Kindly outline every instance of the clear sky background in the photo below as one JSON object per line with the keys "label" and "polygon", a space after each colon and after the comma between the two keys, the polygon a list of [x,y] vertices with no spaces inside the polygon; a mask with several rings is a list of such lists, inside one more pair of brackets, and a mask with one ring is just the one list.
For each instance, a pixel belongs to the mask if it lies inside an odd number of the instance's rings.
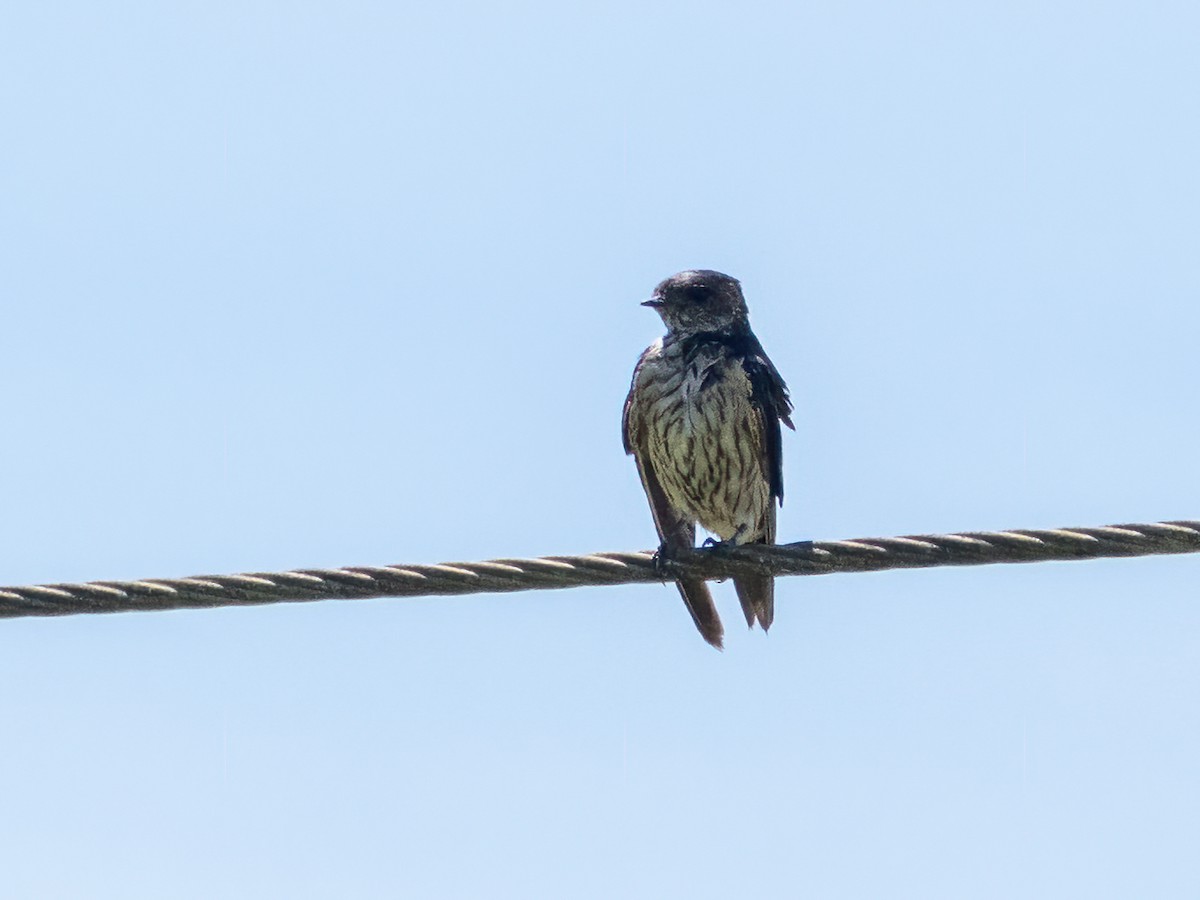
{"label": "clear sky background", "polygon": [[[651,548],[654,528],[618,425],[632,365],[661,325],[639,302],[663,276],[690,266],[722,269],[743,280],[756,330],[793,390],[798,432],[786,434],[781,540],[1200,518],[1197,344],[1200,333],[1200,14],[1191,3],[618,3],[8,3],[0,15],[0,279],[4,332],[0,361],[0,585]],[[1195,897],[1200,891],[1200,559],[1186,557],[783,579],[772,634],[744,631],[730,585],[716,587],[729,634],[724,654],[700,641],[673,587],[653,585],[449,599],[391,600],[0,622],[0,848],[5,896],[126,898],[295,897]]]}

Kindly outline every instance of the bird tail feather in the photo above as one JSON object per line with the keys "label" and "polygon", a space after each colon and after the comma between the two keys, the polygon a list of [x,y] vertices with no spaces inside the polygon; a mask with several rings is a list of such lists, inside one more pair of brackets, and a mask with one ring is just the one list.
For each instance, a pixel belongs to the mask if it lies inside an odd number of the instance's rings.
{"label": "bird tail feather", "polygon": [[737,595],[741,604],[748,626],[752,628],[756,620],[765,632],[771,626],[774,616],[774,577],[770,575],[740,575],[733,579]]}
{"label": "bird tail feather", "polygon": [[723,649],[723,628],[711,592],[703,579],[693,578],[678,579],[677,585],[680,593],[702,637],[711,645],[718,649]]}

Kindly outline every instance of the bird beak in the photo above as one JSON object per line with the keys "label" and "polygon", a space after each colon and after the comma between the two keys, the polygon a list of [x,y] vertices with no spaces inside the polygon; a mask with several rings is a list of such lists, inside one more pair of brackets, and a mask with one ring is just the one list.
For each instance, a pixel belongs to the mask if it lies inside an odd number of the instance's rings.
{"label": "bird beak", "polygon": [[659,309],[664,305],[662,300],[655,299],[651,299],[642,302],[640,305],[654,309]]}

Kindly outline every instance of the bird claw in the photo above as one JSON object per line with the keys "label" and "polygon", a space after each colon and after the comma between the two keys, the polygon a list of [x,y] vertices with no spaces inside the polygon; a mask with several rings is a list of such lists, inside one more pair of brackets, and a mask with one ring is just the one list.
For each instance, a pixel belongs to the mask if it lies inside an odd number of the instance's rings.
{"label": "bird claw", "polygon": [[672,580],[670,569],[670,556],[665,544],[659,547],[652,556],[652,565],[657,576],[665,581]]}
{"label": "bird claw", "polygon": [[702,548],[706,548],[734,547],[739,546],[742,537],[748,529],[749,525],[743,524],[738,529],[732,537],[728,540],[722,541],[710,536],[706,538],[702,543]]}

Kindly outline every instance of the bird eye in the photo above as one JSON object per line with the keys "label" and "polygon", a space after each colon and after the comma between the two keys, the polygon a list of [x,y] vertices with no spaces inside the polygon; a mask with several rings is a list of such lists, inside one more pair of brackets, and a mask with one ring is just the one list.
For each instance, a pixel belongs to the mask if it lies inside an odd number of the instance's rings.
{"label": "bird eye", "polygon": [[711,291],[707,286],[701,285],[694,285],[687,288],[685,294],[689,300],[695,303],[704,303],[711,297]]}

